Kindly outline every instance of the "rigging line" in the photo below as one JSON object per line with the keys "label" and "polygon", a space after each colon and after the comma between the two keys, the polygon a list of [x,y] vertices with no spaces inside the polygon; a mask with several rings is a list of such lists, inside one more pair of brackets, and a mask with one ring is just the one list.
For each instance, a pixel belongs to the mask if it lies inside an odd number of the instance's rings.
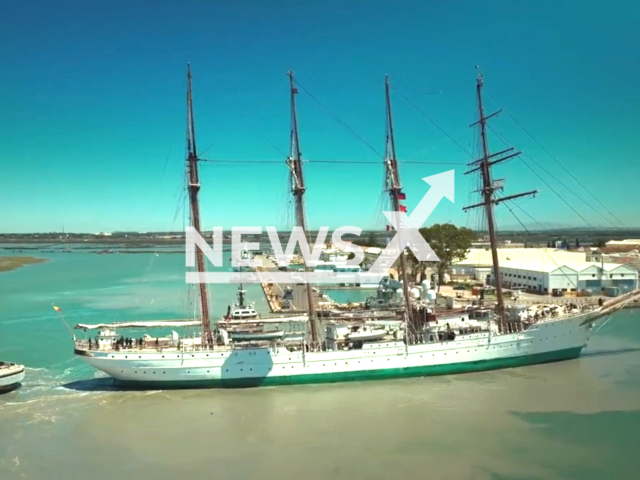
{"label": "rigging line", "polygon": [[160,180],[162,180],[164,176],[166,169],[170,156],[173,146],[175,143],[175,139],[170,145],[168,153],[166,158],[165,161],[161,175]]}
{"label": "rigging line", "polygon": [[541,176],[526,162],[521,158],[523,164],[528,168],[559,198],[578,216],[591,228],[594,229],[596,228],[592,225],[568,202]]}
{"label": "rigging line", "polygon": [[215,145],[213,144],[212,144],[203,151],[199,153],[199,155],[203,155],[208,151]]}
{"label": "rigging line", "polygon": [[[620,228],[616,224],[606,217],[596,209],[588,202],[573,190],[567,186],[561,181],[554,177],[558,182],[578,199],[595,212],[598,216],[602,217],[605,221],[611,224],[613,228]],[[540,168],[543,172],[552,177],[552,174],[547,170],[538,162],[526,153],[521,154],[527,158]]]}
{"label": "rigging line", "polygon": [[[505,204],[510,212],[518,222],[523,228],[527,234],[531,235],[531,233],[524,224],[510,207],[509,207],[508,203],[513,202],[514,205],[518,205],[512,201],[506,201]],[[545,253],[551,260],[555,264],[558,269],[560,269],[560,265],[553,258],[548,252],[547,249],[544,248],[542,249]],[[577,288],[577,286],[571,278],[562,270],[561,271],[570,284]],[[543,273],[545,272],[540,272]]]}
{"label": "rigging line", "polygon": [[[524,165],[528,168],[559,198],[578,216],[591,228],[595,228],[563,197],[541,176],[523,159],[527,158],[539,167],[543,169],[549,176],[553,176],[550,174],[529,156],[523,153],[520,158],[520,159]],[[506,138],[497,132],[490,126],[488,126],[491,131],[506,145],[508,146],[509,144]]]}
{"label": "rigging line", "polygon": [[[555,177],[538,162],[529,155],[523,152],[522,155],[531,161],[550,177],[555,178],[564,188],[575,196],[578,200],[582,202],[592,210],[615,228],[619,228],[609,219],[603,215],[588,202],[574,191],[562,182],[562,181]],[[501,134],[493,127],[489,126],[492,132],[499,137],[503,137],[501,139],[505,144],[509,141],[505,136]]]}
{"label": "rigging line", "polygon": [[359,135],[336,115],[327,107],[308,91],[305,87],[300,84],[298,80],[294,80],[296,86],[303,90],[309,97],[313,100],[322,108],[330,114],[337,123],[347,130],[358,139],[379,157],[384,159],[384,155],[382,154],[362,137]]}
{"label": "rigging line", "polygon": [[[200,162],[211,163],[238,163],[261,164],[282,164],[283,162],[279,160],[221,160],[199,159]],[[380,164],[380,161],[353,161],[331,160],[303,160],[304,163],[319,163],[342,164],[360,164],[364,165],[369,164]],[[466,162],[443,162],[421,161],[403,161],[399,160],[398,164],[419,164],[442,165],[466,165]]]}
{"label": "rigging line", "polygon": [[[420,164],[443,165],[467,165],[463,162],[443,162],[421,161],[407,161],[397,160],[397,164]],[[365,161],[343,161],[321,160],[308,160],[309,163],[331,163],[335,164],[339,163],[350,164],[378,164],[381,162]]]}
{"label": "rigging line", "polygon": [[414,108],[419,113],[431,123],[435,127],[448,138],[457,146],[472,158],[470,151],[465,148],[441,127],[434,121],[422,110],[406,96],[402,93],[395,87],[392,84],[391,88]]}
{"label": "rigging line", "polygon": [[513,205],[520,209],[523,213],[527,216],[543,230],[549,229],[547,228],[549,227],[545,228],[544,225],[540,222],[538,221],[532,216],[522,207],[516,202],[513,202]]}
{"label": "rigging line", "polygon": [[[572,174],[570,170],[553,155],[538,141],[536,137],[533,136],[508,110],[502,109],[505,114],[515,123],[553,160],[579,185],[586,191],[587,191],[592,198],[610,215],[621,225],[624,226],[618,217],[612,212],[595,196],[591,190],[590,190]],[[499,106],[498,102],[489,93],[489,97]]]}
{"label": "rigging line", "polygon": [[281,149],[273,142],[266,137],[265,135],[261,134],[261,135],[265,141],[266,141],[279,153],[285,158],[288,158],[288,154],[287,154]]}

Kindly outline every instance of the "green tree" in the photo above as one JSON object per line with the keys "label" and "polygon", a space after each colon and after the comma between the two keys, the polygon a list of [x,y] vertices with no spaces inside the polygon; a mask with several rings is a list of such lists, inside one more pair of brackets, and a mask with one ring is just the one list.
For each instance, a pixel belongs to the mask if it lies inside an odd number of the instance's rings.
{"label": "green tree", "polygon": [[463,260],[469,252],[472,243],[476,237],[475,233],[470,229],[463,227],[459,228],[451,224],[435,224],[430,227],[419,229],[421,234],[429,244],[440,260],[436,265],[436,270],[438,277],[438,285],[442,284],[447,269],[455,262]]}
{"label": "green tree", "polygon": [[[412,280],[416,280],[420,284],[425,278],[425,272],[428,266],[432,262],[421,262],[418,260],[410,249],[406,249],[407,255],[406,254],[407,265],[412,274],[411,276]],[[396,262],[399,266],[400,263],[399,258]]]}

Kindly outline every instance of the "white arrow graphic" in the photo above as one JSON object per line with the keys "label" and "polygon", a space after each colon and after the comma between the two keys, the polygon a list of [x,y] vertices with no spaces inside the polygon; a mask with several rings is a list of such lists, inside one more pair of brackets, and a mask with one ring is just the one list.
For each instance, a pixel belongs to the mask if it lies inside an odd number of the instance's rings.
{"label": "white arrow graphic", "polygon": [[438,257],[421,235],[418,230],[425,222],[443,197],[447,198],[454,202],[454,169],[438,174],[423,178],[431,187],[413,211],[410,217],[403,212],[383,212],[397,232],[368,272],[384,275],[406,247],[410,248],[419,261],[439,261]]}
{"label": "white arrow graphic", "polygon": [[421,228],[443,197],[454,203],[454,174],[455,170],[448,171],[421,179],[431,186],[426,195],[420,201],[411,214],[406,220],[406,223],[403,222],[404,226],[410,228]]}

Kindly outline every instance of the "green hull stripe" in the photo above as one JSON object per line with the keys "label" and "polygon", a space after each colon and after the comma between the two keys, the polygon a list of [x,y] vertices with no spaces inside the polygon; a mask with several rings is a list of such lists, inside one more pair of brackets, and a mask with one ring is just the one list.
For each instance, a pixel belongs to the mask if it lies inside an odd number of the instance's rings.
{"label": "green hull stripe", "polygon": [[268,386],[342,382],[349,381],[357,381],[456,374],[509,368],[546,363],[578,358],[583,347],[578,347],[556,351],[513,357],[449,364],[421,366],[416,367],[381,369],[376,370],[326,373],[269,377],[235,378],[200,381],[130,382],[122,381],[117,382],[130,387],[147,389],[155,387],[184,389],[189,388],[245,388],[263,386]]}

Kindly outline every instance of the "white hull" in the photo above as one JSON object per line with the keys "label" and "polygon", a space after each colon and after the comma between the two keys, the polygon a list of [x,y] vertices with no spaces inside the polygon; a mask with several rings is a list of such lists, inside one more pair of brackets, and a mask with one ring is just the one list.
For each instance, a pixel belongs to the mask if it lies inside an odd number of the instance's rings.
{"label": "white hull", "polygon": [[0,393],[11,391],[20,386],[25,377],[25,368],[21,365],[14,364],[9,366],[5,365],[0,367]]}
{"label": "white hull", "polygon": [[190,386],[235,387],[288,384],[330,382],[365,379],[436,375],[505,368],[575,358],[579,356],[590,335],[593,323],[599,315],[596,311],[536,324],[521,333],[491,335],[487,332],[459,335],[454,340],[406,346],[403,341],[394,341],[364,344],[362,349],[324,351],[320,352],[288,351],[285,347],[241,348],[230,349],[222,347],[206,351],[149,350],[139,351],[75,351],[84,361],[120,381],[148,387],[165,385],[186,388]]}

